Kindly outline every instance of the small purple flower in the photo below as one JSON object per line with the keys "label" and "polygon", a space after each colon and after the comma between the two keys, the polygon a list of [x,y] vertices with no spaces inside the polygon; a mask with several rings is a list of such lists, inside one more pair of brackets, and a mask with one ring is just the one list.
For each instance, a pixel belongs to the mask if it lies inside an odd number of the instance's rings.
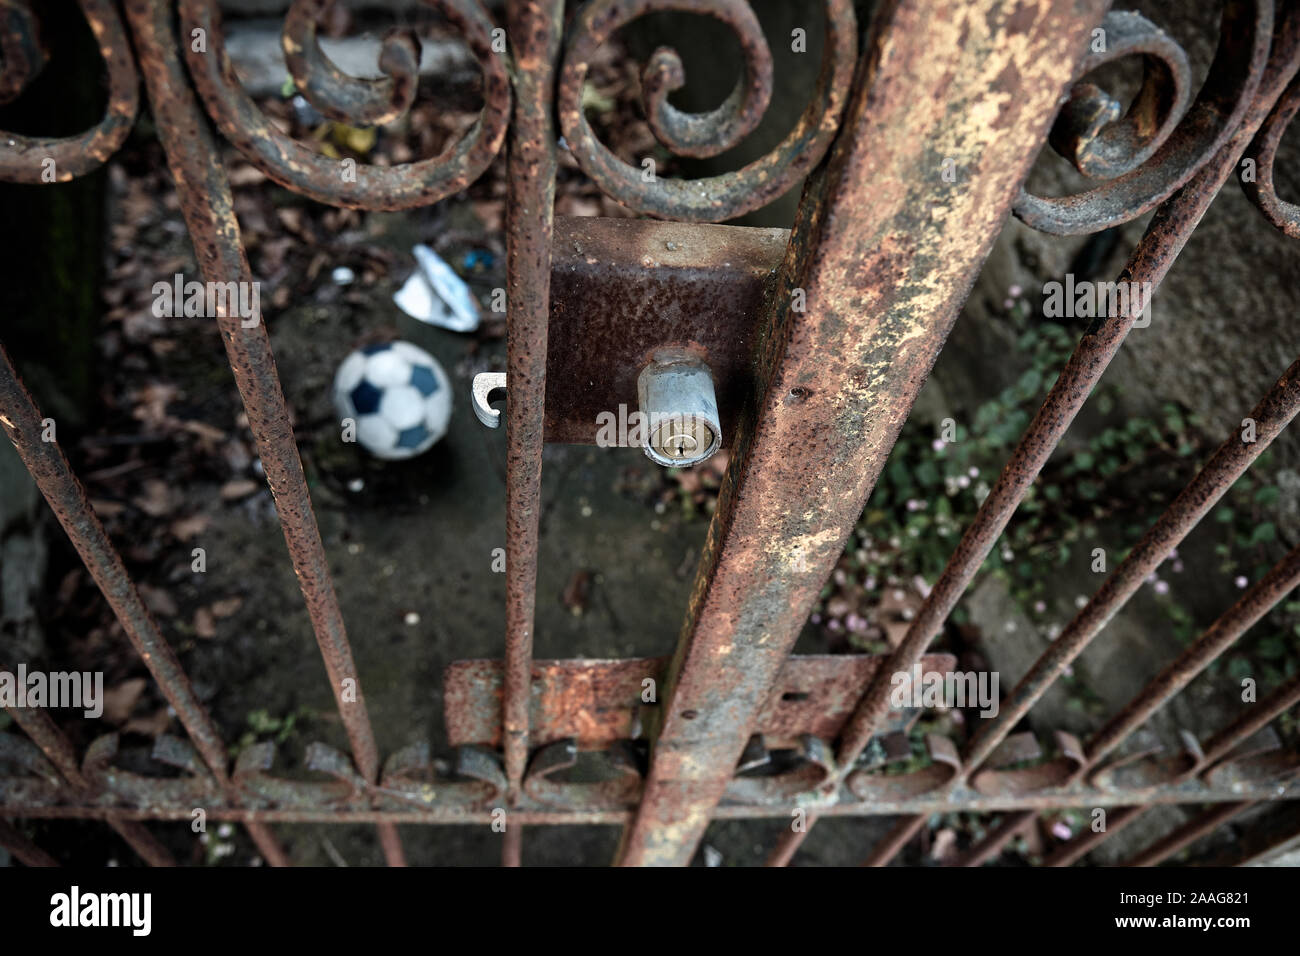
{"label": "small purple flower", "polygon": [[1013,308],[1015,304],[1014,300],[1010,298],[1004,300],[1003,305],[1004,309],[1009,310]]}
{"label": "small purple flower", "polygon": [[1245,589],[1249,583],[1247,578],[1243,575],[1236,576],[1236,578],[1234,583],[1238,589]]}
{"label": "small purple flower", "polygon": [[1069,826],[1063,820],[1057,820],[1051,827],[1052,834],[1061,840],[1068,840],[1072,837],[1072,832]]}
{"label": "small purple flower", "polygon": [[964,489],[970,486],[970,478],[966,475],[962,475],[957,477],[956,483],[959,487]]}
{"label": "small purple flower", "polygon": [[936,452],[942,451],[945,447],[946,443],[941,439],[936,438],[932,442],[932,449]]}
{"label": "small purple flower", "polygon": [[1035,612],[1040,614],[1046,612],[1046,604],[1043,600],[1039,600],[1034,603],[1033,607]]}
{"label": "small purple flower", "polygon": [[1154,585],[1155,592],[1160,595],[1164,595],[1168,593],[1170,588],[1168,582],[1161,580],[1157,580]]}
{"label": "small purple flower", "polygon": [[843,624],[839,619],[833,618],[828,621],[826,626],[829,630],[837,632],[843,630]]}
{"label": "small purple flower", "polygon": [[846,619],[846,624],[849,631],[856,633],[864,633],[868,628],[868,624],[867,620],[856,613],[850,613]]}
{"label": "small purple flower", "polygon": [[1181,573],[1184,569],[1184,563],[1180,560],[1175,560],[1171,566],[1174,573]]}
{"label": "small purple flower", "polygon": [[979,476],[979,469],[976,467],[972,467],[968,470],[968,474],[970,478],[975,478]]}
{"label": "small purple flower", "polygon": [[1013,297],[1018,297],[1022,294],[1023,290],[1021,286],[1017,284],[1013,284],[1008,289],[1008,294]]}

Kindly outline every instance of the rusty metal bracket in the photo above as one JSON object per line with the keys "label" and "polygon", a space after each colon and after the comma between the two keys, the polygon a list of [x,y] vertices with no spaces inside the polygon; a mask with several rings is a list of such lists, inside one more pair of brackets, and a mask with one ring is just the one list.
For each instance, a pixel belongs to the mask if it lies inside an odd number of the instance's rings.
{"label": "rusty metal bracket", "polygon": [[[572,739],[580,751],[599,751],[620,741],[643,737],[643,718],[660,704],[644,699],[661,684],[668,658],[642,658],[617,660],[534,660],[530,705],[530,734],[536,748]],[[804,736],[833,741],[852,709],[859,689],[887,659],[878,655],[801,655],[788,658],[757,721],[756,733],[761,734],[767,747],[778,750],[802,748]],[[465,660],[451,663],[443,673],[444,715],[450,744],[461,747],[472,745],[496,749],[502,745],[501,720],[502,664],[494,660]],[[923,672],[947,674],[957,666],[954,656],[937,652],[921,658]],[[914,708],[893,709],[885,732],[906,730],[921,712]]]}
{"label": "rusty metal bracket", "polygon": [[789,230],[675,223],[627,219],[556,217],[552,249],[550,317],[547,351],[545,434],[547,442],[596,444],[600,415],[638,410],[637,376],[661,349],[680,349],[706,363],[712,373],[725,448],[731,440],[740,408],[753,392],[752,354],[763,305],[788,242]]}

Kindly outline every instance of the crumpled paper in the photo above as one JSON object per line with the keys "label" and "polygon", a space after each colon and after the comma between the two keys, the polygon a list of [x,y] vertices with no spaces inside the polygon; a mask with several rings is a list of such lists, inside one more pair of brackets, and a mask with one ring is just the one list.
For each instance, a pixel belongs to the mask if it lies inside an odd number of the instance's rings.
{"label": "crumpled paper", "polygon": [[422,322],[460,332],[476,331],[480,323],[479,306],[467,284],[430,248],[421,244],[413,248],[417,269],[393,296],[393,300],[403,312]]}

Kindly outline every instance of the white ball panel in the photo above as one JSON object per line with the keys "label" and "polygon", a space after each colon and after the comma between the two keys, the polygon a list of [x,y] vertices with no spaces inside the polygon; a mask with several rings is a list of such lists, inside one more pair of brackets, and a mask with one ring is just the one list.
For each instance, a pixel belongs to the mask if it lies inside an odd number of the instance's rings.
{"label": "white ball panel", "polygon": [[388,387],[404,385],[410,381],[410,365],[402,354],[390,348],[366,357],[365,379],[380,389]]}
{"label": "white ball panel", "polygon": [[359,417],[357,424],[357,440],[369,451],[381,457],[392,457],[399,431],[377,414],[371,414]]}
{"label": "white ball panel", "polygon": [[423,420],[426,413],[425,402],[418,390],[409,385],[384,389],[380,400],[379,413],[383,419],[399,431],[413,427]]}
{"label": "white ball panel", "polygon": [[423,400],[425,419],[428,428],[440,437],[447,431],[451,415],[451,403],[448,397],[449,393],[446,389],[441,389]]}
{"label": "white ball panel", "polygon": [[366,356],[359,352],[352,352],[338,368],[334,381],[334,386],[336,394],[340,392],[347,393],[357,386],[362,379],[365,371],[366,361]]}

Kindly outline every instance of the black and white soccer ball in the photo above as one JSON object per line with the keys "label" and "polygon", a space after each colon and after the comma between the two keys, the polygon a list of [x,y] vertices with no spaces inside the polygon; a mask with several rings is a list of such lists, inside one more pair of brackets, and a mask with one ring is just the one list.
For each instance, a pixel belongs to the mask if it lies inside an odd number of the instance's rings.
{"label": "black and white soccer ball", "polygon": [[348,418],[355,421],[355,439],[369,452],[379,458],[390,460],[406,459],[424,452],[444,436],[448,428],[452,409],[451,386],[446,372],[430,354],[409,342],[394,341],[354,350],[339,366],[334,380],[333,393],[335,405],[346,430]]}

